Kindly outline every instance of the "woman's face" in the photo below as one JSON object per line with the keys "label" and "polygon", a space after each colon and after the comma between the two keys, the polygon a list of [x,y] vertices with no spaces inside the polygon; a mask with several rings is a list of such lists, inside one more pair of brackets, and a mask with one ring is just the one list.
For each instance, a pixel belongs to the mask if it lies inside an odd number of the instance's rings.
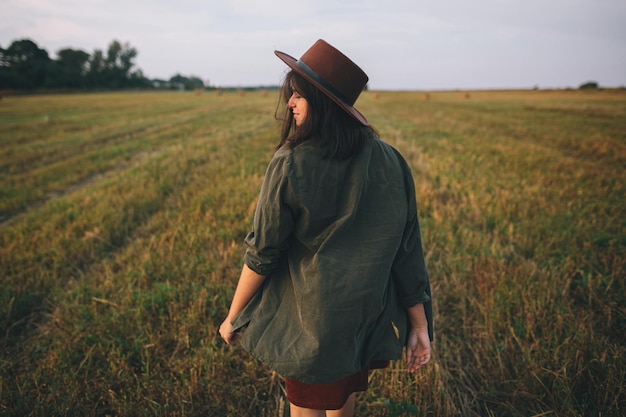
{"label": "woman's face", "polygon": [[296,91],[294,90],[288,102],[288,108],[292,111],[294,119],[296,126],[299,126],[303,123],[307,116],[308,108],[308,104],[307,100]]}

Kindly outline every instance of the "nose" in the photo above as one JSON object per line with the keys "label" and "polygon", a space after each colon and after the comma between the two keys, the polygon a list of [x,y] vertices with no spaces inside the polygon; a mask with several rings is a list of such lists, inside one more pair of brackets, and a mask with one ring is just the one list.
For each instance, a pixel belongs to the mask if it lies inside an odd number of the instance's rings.
{"label": "nose", "polygon": [[292,94],[288,101],[288,108],[294,108],[295,106],[294,98],[294,94]]}

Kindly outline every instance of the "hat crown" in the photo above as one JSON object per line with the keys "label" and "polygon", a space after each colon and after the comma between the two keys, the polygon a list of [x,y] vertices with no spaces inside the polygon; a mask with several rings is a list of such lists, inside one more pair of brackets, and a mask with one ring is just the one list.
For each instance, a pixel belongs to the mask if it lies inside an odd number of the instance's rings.
{"label": "hat crown", "polygon": [[368,77],[362,69],[342,53],[324,40],[320,39],[309,48],[301,57],[298,63],[307,72],[306,66],[315,74],[308,74],[317,78],[317,82],[324,83],[343,101],[350,106],[353,106],[360,94],[368,83]]}
{"label": "hat crown", "polygon": [[294,71],[303,77],[314,85],[342,109],[359,122],[365,126],[369,126],[369,122],[353,105],[367,84],[368,78],[364,71],[338,50],[320,38],[298,60],[280,50],[273,52]]}

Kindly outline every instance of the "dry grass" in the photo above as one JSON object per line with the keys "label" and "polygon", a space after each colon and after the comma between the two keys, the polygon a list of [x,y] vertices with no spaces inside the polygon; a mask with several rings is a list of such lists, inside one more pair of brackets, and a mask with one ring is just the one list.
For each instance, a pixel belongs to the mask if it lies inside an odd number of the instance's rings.
{"label": "dry grass", "polygon": [[[228,348],[217,341],[217,328],[227,310],[243,257],[242,239],[250,227],[256,196],[277,135],[273,117],[276,93],[262,95],[153,93],[4,97],[0,106],[0,188],[2,225],[0,229],[0,415],[141,415],[278,416],[285,407],[281,380],[238,348]],[[414,170],[426,250],[435,293],[436,333],[433,362],[415,376],[404,373],[401,362],[372,375],[371,389],[360,397],[357,415],[486,416],[616,416],[625,413],[626,255],[626,94],[621,91],[577,92],[516,91],[512,92],[472,92],[469,97],[456,92],[408,93],[365,93],[358,105],[386,139],[404,154]]]}

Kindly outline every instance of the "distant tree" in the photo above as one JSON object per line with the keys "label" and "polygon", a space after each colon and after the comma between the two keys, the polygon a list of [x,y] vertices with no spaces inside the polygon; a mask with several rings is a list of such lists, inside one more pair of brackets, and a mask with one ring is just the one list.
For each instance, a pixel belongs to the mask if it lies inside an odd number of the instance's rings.
{"label": "distant tree", "polygon": [[182,87],[185,90],[189,90],[202,89],[205,87],[204,82],[199,77],[193,76],[188,77],[178,74],[170,78],[169,83],[172,89],[177,89]]}
{"label": "distant tree", "polygon": [[152,83],[143,73],[142,69],[138,69],[132,72],[131,71],[129,82],[130,82],[129,86],[136,88],[151,88],[153,87]]}
{"label": "distant tree", "polygon": [[579,86],[579,89],[597,89],[599,88],[599,84],[597,82],[593,81],[589,81],[589,82],[584,83]]}
{"label": "distant tree", "polygon": [[114,89],[144,87],[151,87],[150,81],[146,78],[141,70],[135,67],[135,60],[138,54],[136,49],[132,47],[127,43],[123,44],[116,40],[112,41],[105,53],[97,48],[91,56],[86,52],[69,48],[58,50],[56,61],[50,58],[47,51],[38,47],[36,43],[28,39],[15,40],[7,49],[0,48],[0,88],[19,89],[46,88],[97,88]]}
{"label": "distant tree", "polygon": [[25,63],[25,62],[42,61],[47,61],[50,59],[48,55],[47,51],[38,47],[36,43],[28,39],[24,39],[22,40],[14,41],[7,50],[4,50],[4,56],[1,62],[6,62],[9,66],[13,66]]}
{"label": "distant tree", "polygon": [[90,86],[98,88],[106,88],[117,89],[135,87],[149,87],[150,83],[141,70],[135,68],[134,60],[138,54],[136,49],[132,47],[127,43],[123,44],[114,39],[109,45],[106,54],[100,49],[96,49],[88,62],[87,79]]}
{"label": "distant tree", "polygon": [[195,76],[190,76],[188,80],[189,89],[192,90],[198,89],[202,89],[206,86],[205,85],[204,81],[199,77]]}
{"label": "distant tree", "polygon": [[80,50],[76,50],[68,48],[57,51],[57,60],[61,66],[74,76],[78,77],[82,77],[86,74],[88,61],[90,56],[87,52]]}
{"label": "distant tree", "polygon": [[102,50],[96,49],[91,56],[91,58],[88,62],[88,66],[87,79],[88,85],[92,87],[100,87],[104,85],[104,79],[103,81],[104,72],[106,67],[104,55]]}
{"label": "distant tree", "polygon": [[[0,66],[0,89],[14,89],[27,88],[28,84],[26,80],[17,73],[12,71],[9,67],[5,66]],[[2,52],[0,50],[0,55]]]}
{"label": "distant tree", "polygon": [[2,83],[8,82],[11,85],[0,85],[6,88],[36,88],[44,85],[46,81],[46,77],[51,61],[46,50],[39,48],[36,43],[28,39],[16,40],[6,49],[1,49],[0,65],[9,71],[3,71],[5,76],[0,79]]}
{"label": "distant tree", "polygon": [[133,61],[137,55],[137,50],[131,47],[128,43],[122,44],[118,41],[114,39],[109,46],[105,62],[105,69],[104,73],[106,82],[109,87],[116,88],[129,87],[131,76],[131,70],[134,65]]}
{"label": "distant tree", "polygon": [[5,68],[9,67],[9,63],[7,60],[6,53],[5,49],[0,46],[0,68]]}
{"label": "distant tree", "polygon": [[87,63],[88,63],[90,55],[82,50],[67,49],[62,49],[57,52],[57,59],[55,62],[56,86],[74,88],[86,86]]}

